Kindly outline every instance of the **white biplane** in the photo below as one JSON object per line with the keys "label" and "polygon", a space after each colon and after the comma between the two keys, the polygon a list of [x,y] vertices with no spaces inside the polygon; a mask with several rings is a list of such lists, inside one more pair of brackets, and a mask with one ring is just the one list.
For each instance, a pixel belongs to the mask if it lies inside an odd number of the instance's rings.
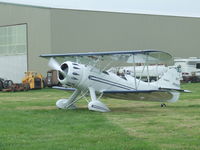
{"label": "white biplane", "polygon": [[[108,70],[113,67],[130,66],[135,66],[138,64],[143,64],[148,70],[148,66],[154,64],[173,65],[173,60],[171,55],[165,52],[153,50],[136,50],[134,51],[124,51],[102,52],[77,53],[57,54],[43,54],[39,56],[49,58],[49,66],[54,69],[58,71],[58,79],[62,86],[63,87],[55,87],[55,88],[67,90],[74,90],[74,92],[69,99],[61,99],[56,102],[57,107],[63,109],[72,109],[76,108],[75,103],[82,98],[89,94],[90,94],[91,99],[88,103],[88,109],[93,111],[106,112],[111,110],[103,103],[99,100],[102,96],[107,97],[118,99],[129,100],[148,101],[167,102],[176,102],[179,98],[180,92],[188,92],[185,90],[180,90],[180,83],[179,74],[175,68],[168,69],[156,82],[145,82],[133,76],[125,74],[123,75],[116,74]],[[161,104],[162,106],[165,104]]]}

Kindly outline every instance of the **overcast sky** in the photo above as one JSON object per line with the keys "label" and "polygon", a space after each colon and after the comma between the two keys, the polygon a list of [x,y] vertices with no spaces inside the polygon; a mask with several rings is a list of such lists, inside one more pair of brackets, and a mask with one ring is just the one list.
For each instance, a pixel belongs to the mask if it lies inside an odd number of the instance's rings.
{"label": "overcast sky", "polygon": [[200,0],[0,0],[0,2],[11,2],[30,5],[49,7],[58,8],[79,9],[88,10],[107,11],[135,13],[156,14],[165,15],[186,16],[196,17],[200,17]]}

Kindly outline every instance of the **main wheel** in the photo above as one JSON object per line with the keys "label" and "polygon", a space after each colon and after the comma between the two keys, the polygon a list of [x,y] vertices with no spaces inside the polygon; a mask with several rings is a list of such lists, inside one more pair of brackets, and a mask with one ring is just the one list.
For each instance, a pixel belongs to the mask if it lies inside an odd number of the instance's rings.
{"label": "main wheel", "polygon": [[166,104],[162,103],[161,106],[162,107],[166,107]]}

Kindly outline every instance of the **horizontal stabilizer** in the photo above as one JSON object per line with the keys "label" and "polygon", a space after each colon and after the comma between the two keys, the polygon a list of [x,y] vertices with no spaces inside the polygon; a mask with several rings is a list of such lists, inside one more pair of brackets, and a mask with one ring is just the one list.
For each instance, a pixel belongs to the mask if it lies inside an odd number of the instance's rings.
{"label": "horizontal stabilizer", "polygon": [[75,91],[77,89],[73,88],[69,88],[58,86],[54,86],[51,88],[56,89],[68,91]]}
{"label": "horizontal stabilizer", "polygon": [[164,90],[175,91],[187,93],[191,93],[191,91],[189,90],[178,89],[168,88],[160,88],[160,90]]}

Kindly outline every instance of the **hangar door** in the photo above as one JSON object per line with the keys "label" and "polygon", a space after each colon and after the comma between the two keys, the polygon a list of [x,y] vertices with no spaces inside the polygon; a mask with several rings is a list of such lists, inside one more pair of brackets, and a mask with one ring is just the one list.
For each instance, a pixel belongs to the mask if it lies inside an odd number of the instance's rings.
{"label": "hangar door", "polygon": [[22,24],[18,25],[6,26],[0,27],[0,78],[2,78],[12,80],[16,83],[21,83],[21,81],[24,76],[24,72],[28,71],[27,70],[27,25],[25,24]]}

